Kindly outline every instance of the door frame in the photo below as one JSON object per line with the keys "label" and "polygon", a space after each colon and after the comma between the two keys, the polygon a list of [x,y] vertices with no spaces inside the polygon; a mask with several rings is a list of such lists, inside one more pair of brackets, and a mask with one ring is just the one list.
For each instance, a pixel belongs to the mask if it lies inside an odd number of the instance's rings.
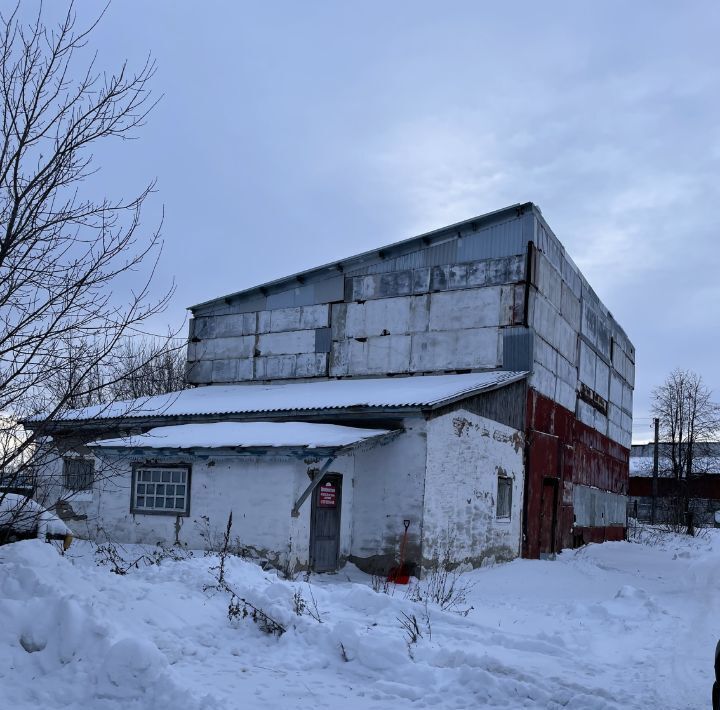
{"label": "door frame", "polygon": [[309,545],[309,569],[315,572],[315,534],[317,502],[321,487],[326,480],[335,480],[336,490],[337,532],[337,546],[335,562],[334,566],[332,570],[324,570],[319,573],[324,573],[337,570],[339,566],[341,543],[342,519],[342,502],[343,474],[333,472],[329,472],[324,474],[314,490],[311,499]]}
{"label": "door frame", "polygon": [[544,476],[542,480],[540,514],[541,514],[540,527],[540,544],[542,547],[543,538],[545,503],[546,492],[548,488],[552,488],[552,503],[551,507],[552,515],[552,519],[550,522],[550,551],[544,551],[540,550],[540,555],[555,555],[557,551],[557,532],[558,514],[559,481],[556,477],[550,476]]}

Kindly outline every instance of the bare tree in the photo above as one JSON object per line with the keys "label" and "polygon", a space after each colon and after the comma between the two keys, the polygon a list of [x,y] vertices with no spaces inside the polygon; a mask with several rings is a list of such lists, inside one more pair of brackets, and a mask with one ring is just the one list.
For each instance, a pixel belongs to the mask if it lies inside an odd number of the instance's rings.
{"label": "bare tree", "polygon": [[[178,391],[188,387],[185,378],[185,341],[176,338],[170,332],[167,337],[137,335],[125,337],[118,342],[110,357],[101,359],[96,351],[93,355],[96,361],[93,369],[84,368],[80,371],[74,364],[87,362],[89,353],[78,350],[78,345],[62,343],[66,366],[54,374],[47,386],[57,399],[64,399],[64,409],[80,409],[120,400],[130,400]],[[80,348],[88,347],[88,343],[80,343]],[[85,377],[85,382],[79,382],[80,377]]]}
{"label": "bare tree", "polygon": [[660,419],[661,438],[666,444],[666,455],[669,460],[670,473],[677,479],[692,476],[695,459],[705,454],[704,446],[716,437],[720,428],[720,407],[712,401],[712,393],[704,383],[701,376],[689,370],[675,369],[662,385],[653,390],[653,414]]}
{"label": "bare tree", "polygon": [[185,377],[185,365],[186,361],[185,342],[176,340],[169,334],[167,338],[127,338],[114,356],[110,368],[109,385],[105,388],[111,400],[128,400],[174,392],[188,387]]}
{"label": "bare tree", "polygon": [[[103,368],[110,355],[148,318],[164,309],[174,288],[155,298],[150,285],[161,249],[159,227],[147,233],[141,228],[141,211],[155,184],[145,185],[132,199],[95,198],[99,184],[92,150],[107,140],[133,138],[155,103],[149,88],[156,66],[150,57],[136,72],[124,64],[112,75],[99,70],[93,57],[83,61],[84,49],[97,22],[78,30],[72,5],[57,26],[45,26],[42,8],[29,24],[20,18],[19,7],[0,18],[0,294],[0,423],[11,445],[0,448],[0,475],[17,479],[37,464],[38,443],[51,432],[59,414],[69,407],[95,402],[100,391],[109,385]],[[35,419],[32,429],[17,437],[17,422]]]}
{"label": "bare tree", "polygon": [[659,418],[661,435],[669,475],[673,476],[678,482],[678,499],[675,505],[678,521],[686,526],[689,534],[693,534],[693,526],[687,482],[696,470],[696,462],[707,456],[710,442],[717,437],[720,429],[720,408],[712,399],[712,392],[704,383],[701,376],[689,370],[674,369],[663,384],[653,390],[653,414]]}

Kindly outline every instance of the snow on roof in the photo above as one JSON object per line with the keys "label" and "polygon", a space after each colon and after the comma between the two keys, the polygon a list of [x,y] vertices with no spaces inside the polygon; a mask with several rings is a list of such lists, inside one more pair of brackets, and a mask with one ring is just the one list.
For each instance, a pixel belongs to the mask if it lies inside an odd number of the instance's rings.
{"label": "snow on roof", "polygon": [[68,421],[139,418],[144,417],[297,411],[358,408],[379,408],[435,406],[469,395],[503,386],[522,379],[527,373],[523,372],[495,371],[497,372],[389,378],[348,379],[262,385],[258,384],[212,385],[146,398],[95,406],[63,413],[60,419]]}
{"label": "snow on roof", "polygon": [[46,535],[62,535],[71,534],[70,529],[55,515],[33,500],[23,495],[10,493],[0,493],[0,526],[9,526],[17,531],[30,532],[36,530],[39,537]]}
{"label": "snow on roof", "polygon": [[339,448],[389,434],[388,430],[369,429],[327,424],[320,424],[305,422],[219,422],[215,423],[177,425],[155,428],[142,435],[93,442],[88,446],[106,448],[174,448],[178,449],[258,447],[263,448],[295,447],[308,448]]}

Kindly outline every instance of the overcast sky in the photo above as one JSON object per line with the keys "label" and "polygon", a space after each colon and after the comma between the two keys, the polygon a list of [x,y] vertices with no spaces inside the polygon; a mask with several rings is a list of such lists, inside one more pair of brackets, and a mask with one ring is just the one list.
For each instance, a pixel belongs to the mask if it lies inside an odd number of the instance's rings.
{"label": "overcast sky", "polygon": [[178,288],[171,308],[154,328],[182,322],[185,306],[518,202],[533,201],[637,347],[634,438],[649,438],[650,392],[676,366],[698,370],[720,400],[720,253],[718,225],[720,178],[719,2],[421,2],[156,2],[116,0],[89,41],[101,66],[112,69],[125,57],[137,67],[149,51],[159,63],[153,88],[164,97],[135,142],[103,148],[101,180],[109,195],[128,195],[155,177],[159,185],[146,221],[150,225],[163,206],[165,250],[157,277],[159,286],[174,278]]}

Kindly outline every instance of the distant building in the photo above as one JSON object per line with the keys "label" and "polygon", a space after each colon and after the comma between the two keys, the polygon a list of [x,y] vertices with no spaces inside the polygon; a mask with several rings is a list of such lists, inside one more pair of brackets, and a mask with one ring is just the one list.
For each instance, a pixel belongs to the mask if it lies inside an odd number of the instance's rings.
{"label": "distant building", "polygon": [[231,508],[240,541],[248,549],[277,563],[327,570],[349,559],[365,569],[385,570],[396,561],[408,520],[407,560],[422,566],[441,558],[474,565],[520,555],[536,559],[585,542],[622,539],[625,530],[635,351],[630,341],[580,273],[533,203],[507,208],[401,242],[191,307],[187,379],[199,387],[167,397],[72,413],[55,428],[58,447],[117,475],[89,486],[71,501],[74,510],[124,541],[178,541],[198,546],[202,515],[221,529]]}
{"label": "distant building", "polygon": [[[691,475],[678,479],[673,475],[668,443],[660,441],[658,461],[658,485],[656,507],[656,522],[667,522],[677,516],[678,502],[686,496],[691,500],[689,508],[694,515],[695,525],[709,525],[714,523],[714,513],[720,509],[720,442],[701,442],[696,444]],[[654,443],[632,445],[630,454],[629,515],[645,522],[651,520],[652,497],[653,455]]]}

